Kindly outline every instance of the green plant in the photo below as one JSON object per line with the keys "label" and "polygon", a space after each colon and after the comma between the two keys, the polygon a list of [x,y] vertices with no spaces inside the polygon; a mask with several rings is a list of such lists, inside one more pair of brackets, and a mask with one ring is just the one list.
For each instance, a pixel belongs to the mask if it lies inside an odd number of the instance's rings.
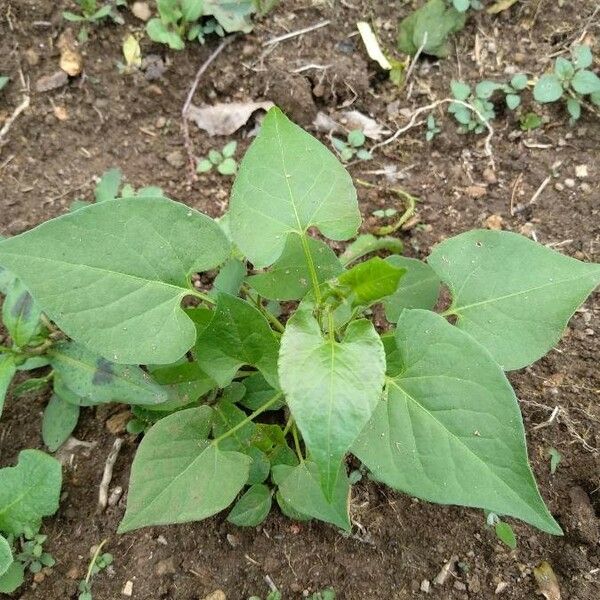
{"label": "green plant", "polygon": [[125,22],[116,9],[118,6],[126,6],[126,0],[112,0],[107,3],[100,6],[97,0],[75,0],[75,1],[82,13],[76,13],[69,11],[63,11],[63,18],[72,22],[82,22],[90,24],[98,22],[108,18],[112,19],[115,23],[122,24]]}
{"label": "green plant", "polygon": [[589,68],[593,62],[592,52],[588,46],[582,45],[575,45],[571,51],[571,60],[559,56],[555,61],[553,72],[542,75],[534,87],[534,99],[541,103],[550,103],[565,99],[567,110],[571,118],[571,122],[575,122],[580,118],[582,106],[589,97],[590,103],[600,106],[600,78]]}
{"label": "green plant", "polygon": [[555,448],[551,447],[548,452],[550,459],[550,473],[553,475],[558,467],[563,458],[561,453]]}
{"label": "green plant", "polygon": [[[17,466],[0,469],[0,593],[10,594],[23,583],[26,569],[33,573],[40,571],[44,566],[52,566],[55,562],[51,555],[42,549],[47,537],[39,534],[42,517],[54,514],[58,508],[62,477],[60,464],[53,458],[37,450],[24,450],[19,454]],[[19,546],[21,551],[15,552]]]}
{"label": "green plant", "polygon": [[526,131],[533,130],[539,128],[542,124],[542,118],[534,112],[529,112],[522,115],[519,121],[521,130]]}
{"label": "green plant", "polygon": [[480,10],[484,7],[480,0],[448,0],[449,4],[451,4],[458,12],[463,13],[470,9],[476,10]]}
{"label": "green plant", "polygon": [[5,88],[8,83],[10,79],[8,76],[4,76],[0,75],[0,91],[1,91]]}
{"label": "green plant", "polygon": [[100,553],[107,540],[103,540],[99,545],[92,549],[93,554],[89,564],[85,579],[80,581],[78,587],[78,600],[93,600],[92,591],[92,577],[98,574],[112,564],[114,560],[113,555],[109,553]]}
{"label": "green plant", "polygon": [[368,160],[372,159],[371,153],[363,147],[366,141],[366,137],[362,131],[358,129],[349,132],[347,136],[346,140],[341,139],[334,136],[331,137],[332,143],[342,161],[347,162],[356,156],[360,160]]}
{"label": "green plant", "polygon": [[151,19],[147,24],[146,29],[148,36],[154,41],[168,45],[171,49],[180,50],[184,48],[186,40],[190,41],[197,40],[204,44],[206,36],[214,32],[223,37],[226,33],[242,31],[247,32],[252,31],[251,15],[259,10],[262,14],[262,3],[258,6],[251,0],[238,0],[234,2],[227,0],[157,0],[157,7],[160,17]]}
{"label": "green plant", "polygon": [[221,175],[235,175],[238,166],[237,161],[233,158],[237,148],[237,141],[231,141],[224,146],[220,152],[211,148],[207,157],[198,161],[196,169],[197,173],[205,173],[211,171],[214,166]]}
{"label": "green plant", "polygon": [[[335,592],[332,588],[328,588],[318,592],[316,592],[309,596],[309,600],[335,600],[336,596]],[[265,600],[282,600],[282,595],[278,590],[273,590],[267,594]],[[247,600],[261,600],[260,596],[252,596]]]}
{"label": "green plant", "polygon": [[431,141],[441,132],[441,128],[438,125],[433,114],[430,114],[427,119],[426,124],[427,128],[426,133],[426,141]]}
{"label": "green plant", "polygon": [[[361,222],[356,193],[349,175],[331,151],[273,108],[239,166],[227,214],[219,223],[187,206],[160,196],[106,200],[74,211],[0,243],[0,264],[21,280],[43,312],[74,342],[51,343],[49,350],[58,369],[54,347],[67,343],[97,358],[87,382],[88,398],[93,401],[142,399],[162,414],[144,435],[133,463],[126,512],[118,531],[125,532],[144,526],[201,520],[234,504],[229,518],[240,525],[254,525],[268,514],[274,500],[291,519],[319,519],[350,531],[351,487],[344,462],[352,452],[377,479],[396,489],[433,502],[471,506],[520,519],[554,535],[562,531],[545,506],[528,463],[524,431],[518,403],[504,372],[524,367],[544,355],[557,342],[571,315],[600,281],[600,266],[572,259],[514,233],[476,229],[446,240],[434,248],[426,263],[400,256],[366,258],[368,242],[353,252],[353,262],[344,264],[324,241],[308,234],[315,228],[326,238],[343,242],[355,236]],[[378,331],[368,317],[380,302],[390,325]],[[112,386],[119,373],[133,377],[138,385],[117,394]],[[442,283],[450,293],[451,305],[440,314],[434,313]],[[277,317],[273,302],[285,302],[285,321]],[[63,375],[64,388],[70,390],[78,382]]]}
{"label": "green plant", "polygon": [[[400,51],[414,56],[421,47],[423,53],[439,57],[446,57],[449,52],[449,46],[448,39],[450,35],[463,29],[466,22],[466,16],[464,11],[460,12],[453,6],[448,6],[445,0],[428,0],[424,6],[414,11],[400,22],[398,30],[397,44]],[[459,0],[458,4],[465,4]]]}
{"label": "green plant", "polygon": [[498,515],[492,512],[486,512],[486,521],[488,526],[493,527],[497,538],[512,550],[516,549],[517,545],[517,540],[511,525],[501,520]]}

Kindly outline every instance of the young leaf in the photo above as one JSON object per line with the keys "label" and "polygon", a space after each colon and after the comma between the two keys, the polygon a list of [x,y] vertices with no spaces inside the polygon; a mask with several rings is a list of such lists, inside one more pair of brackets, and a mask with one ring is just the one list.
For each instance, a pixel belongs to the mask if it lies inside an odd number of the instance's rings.
{"label": "young leaf", "polygon": [[154,18],[149,20],[146,26],[146,31],[151,40],[168,45],[171,49],[178,50],[182,50],[185,48],[185,44],[183,40],[176,32],[169,30],[167,26],[158,18]]}
{"label": "young leaf", "polygon": [[[247,278],[247,283],[263,297],[268,299],[281,301],[302,299],[310,289],[311,277],[304,251],[302,238],[297,234],[288,235],[284,249],[280,257],[266,272],[251,276]],[[340,261],[328,245],[317,239],[306,236],[305,240],[316,271],[318,283],[322,283],[335,277],[343,271]]]}
{"label": "young leaf", "polygon": [[295,513],[314,518],[331,523],[346,531],[350,531],[351,527],[349,513],[350,488],[345,469],[340,469],[335,481],[331,501],[326,498],[320,485],[320,470],[314,462],[304,461],[299,466],[278,465],[273,468],[273,479],[279,487],[279,492],[285,504],[290,506]]}
{"label": "young leaf", "polygon": [[196,172],[199,173],[205,173],[211,171],[213,164],[207,159],[203,159],[198,161],[196,168]]}
{"label": "young leaf", "polygon": [[471,93],[471,89],[469,85],[463,82],[455,80],[451,80],[451,89],[453,97],[458,100],[465,101],[468,99]]}
{"label": "young leaf", "polygon": [[555,74],[544,74],[535,85],[533,92],[534,98],[537,102],[546,103],[554,102],[561,98],[563,94],[563,88],[561,82]]}
{"label": "young leaf", "polygon": [[372,472],[375,477],[394,488],[429,501],[485,508],[496,513],[512,515],[550,533],[560,534],[561,530],[546,508],[540,496],[528,463],[523,426],[516,397],[503,372],[486,350],[467,334],[448,323],[443,317],[425,310],[405,310],[400,317],[396,337],[402,368],[401,374],[388,379],[387,393],[351,450]]}
{"label": "young leaf", "polygon": [[16,367],[14,362],[13,355],[7,354],[0,354],[0,417],[2,414],[3,408],[6,396],[7,390],[16,371]]}
{"label": "young leaf", "polygon": [[181,0],[181,8],[182,16],[185,21],[189,23],[196,21],[202,16],[203,10],[203,0]]}
{"label": "young leaf", "polygon": [[581,103],[575,98],[568,98],[566,103],[568,112],[571,117],[574,122],[579,119],[581,115]]}
{"label": "young leaf", "polygon": [[590,47],[586,45],[577,45],[572,49],[572,53],[574,61],[575,68],[579,70],[580,69],[586,69],[592,65],[593,59],[592,53]]}
{"label": "young leaf", "polygon": [[348,143],[352,146],[356,148],[363,146],[366,140],[365,134],[361,130],[357,129],[349,132],[348,137]]}
{"label": "young leaf", "polygon": [[342,286],[351,289],[353,304],[368,306],[394,293],[398,287],[398,285],[406,270],[391,263],[379,257],[374,257],[366,261],[358,264],[338,276],[338,281]]}
{"label": "young leaf", "polygon": [[19,398],[28,394],[34,392],[41,390],[48,386],[48,378],[44,377],[38,378],[31,378],[27,379],[14,387],[13,392],[13,398]]}
{"label": "young leaf", "polygon": [[[213,430],[213,436],[216,438],[227,433],[246,419],[246,413],[232,403],[221,400],[215,407]],[[220,447],[226,449],[233,449],[243,451],[244,446],[246,446],[256,430],[256,425],[249,421],[220,443]]]}
{"label": "young leaf", "polygon": [[168,390],[152,381],[151,377],[139,367],[131,365],[118,365],[90,352],[74,342],[61,342],[48,349],[51,365],[64,385],[80,398],[80,405],[88,406],[111,402],[121,402],[131,404],[152,405],[164,402],[169,398]]}
{"label": "young leaf", "polygon": [[21,347],[26,345],[39,330],[39,322],[41,311],[39,307],[25,286],[20,279],[14,279],[6,295],[2,308],[2,319],[13,340],[16,345]]}
{"label": "young leaf", "polygon": [[114,362],[134,364],[172,364],[189,350],[196,337],[195,326],[180,307],[182,298],[196,293],[188,283],[191,273],[212,269],[224,261],[230,253],[230,245],[220,227],[210,218],[184,205],[160,197],[148,198],[141,202],[136,198],[105,201],[49,221],[30,231],[0,242],[0,263],[21,278],[42,309],[68,336]]}
{"label": "young leaf", "polygon": [[6,573],[10,566],[13,561],[13,557],[11,547],[10,545],[4,536],[0,534],[0,577]]}
{"label": "young leaf", "polygon": [[80,407],[71,403],[65,401],[55,394],[53,394],[44,411],[42,423],[42,437],[45,444],[51,452],[56,451],[68,438],[76,427],[79,419]]}
{"label": "young leaf", "polygon": [[228,158],[232,158],[235,154],[237,147],[237,141],[231,141],[226,144],[222,149],[221,153],[222,153],[223,157]]}
{"label": "young leaf", "polygon": [[427,261],[452,293],[452,304],[446,313],[458,316],[457,326],[471,335],[485,347],[505,370],[519,369],[540,358],[556,344],[572,314],[600,282],[600,265],[584,263],[558,253],[515,233],[483,230],[474,230],[444,241],[435,247]]}
{"label": "young leaf", "polygon": [[342,341],[338,342],[331,336],[323,338],[318,323],[308,308],[297,311],[287,324],[285,332],[282,337],[279,361],[279,377],[289,406],[311,455],[321,472],[323,488],[327,498],[331,498],[344,456],[367,422],[380,399],[385,371],[385,354],[381,340],[370,322],[363,320],[351,322]]}
{"label": "young leaf", "polygon": [[549,451],[550,459],[550,472],[552,475],[555,473],[558,466],[562,460],[562,455],[557,449],[552,447]]}
{"label": "young leaf", "polygon": [[13,561],[9,566],[7,570],[0,578],[0,593],[6,594],[10,594],[22,585],[24,581],[24,577],[25,573],[23,564],[19,561]]}
{"label": "young leaf", "polygon": [[122,533],[145,526],[187,522],[204,519],[226,508],[235,498],[247,480],[250,460],[247,456],[237,452],[220,450],[207,440],[211,428],[212,410],[207,406],[179,411],[160,420],[147,432],[140,445],[133,463],[126,512],[118,530]]}
{"label": "young leaf", "polygon": [[356,193],[349,175],[332,153],[316,139],[286,118],[278,108],[272,108],[264,119],[259,135],[250,147],[241,163],[232,193],[229,212],[231,232],[235,243],[257,268],[269,266],[282,254],[288,234],[294,232],[304,237],[309,227],[316,225],[324,236],[336,240],[346,240],[356,234],[360,221]]}
{"label": "young leaf", "polygon": [[511,110],[515,110],[521,103],[521,99],[519,95],[515,94],[507,94],[505,100],[506,98],[506,103],[508,108]]}
{"label": "young leaf", "polygon": [[242,284],[247,274],[247,270],[245,264],[241,261],[235,258],[230,258],[221,268],[213,283],[213,288],[209,293],[212,297],[217,298],[219,292],[237,296],[240,290]]}
{"label": "young leaf", "polygon": [[[275,395],[276,391],[265,379],[261,373],[256,373],[244,379],[244,386],[246,390],[245,395],[240,399],[239,403],[243,406],[251,411],[255,411],[266,402]],[[276,403],[271,406],[269,410],[279,410],[285,403],[283,398],[280,403]]]}
{"label": "young leaf", "polygon": [[593,72],[589,70],[578,70],[575,74],[571,82],[573,89],[578,93],[583,95],[596,93],[600,92],[600,78]]}
{"label": "young leaf", "polygon": [[510,84],[514,90],[518,91],[522,91],[527,87],[528,83],[528,78],[526,74],[520,73],[514,75],[511,79]]}
{"label": "young leaf", "polygon": [[559,56],[556,60],[554,68],[554,72],[557,77],[562,80],[569,80],[574,76],[575,70],[573,63],[569,60]]}
{"label": "young leaf", "polygon": [[61,466],[58,461],[46,454],[37,450],[28,449],[20,452],[17,465],[0,469],[0,531],[20,536],[27,528],[38,531],[42,517],[51,515],[57,512],[62,480]]}
{"label": "young leaf", "polygon": [[401,254],[403,250],[403,244],[399,239],[391,237],[377,237],[371,234],[361,234],[353,242],[349,244],[344,252],[340,257],[342,264],[347,265],[370,253],[384,250],[396,254]]}
{"label": "young leaf", "polygon": [[406,273],[401,280],[397,289],[394,293],[383,300],[386,316],[391,323],[396,323],[403,310],[407,308],[418,308],[432,310],[436,304],[440,290],[440,282],[439,278],[433,269],[422,261],[401,256],[389,256],[386,261],[397,267],[404,268]]}
{"label": "young leaf", "polygon": [[241,366],[248,365],[257,367],[272,386],[278,389],[277,360],[279,344],[265,317],[254,307],[244,300],[221,292],[218,297],[217,306],[211,321],[204,331],[199,334],[196,345],[197,360],[202,369],[222,387],[229,384]]}
{"label": "young leaf", "polygon": [[512,550],[516,549],[517,545],[516,537],[512,528],[509,524],[502,521],[498,520],[495,525],[495,532],[498,538]]}
{"label": "young leaf", "polygon": [[117,198],[122,176],[122,171],[118,168],[111,168],[102,175],[94,191],[96,202],[102,202]]}
{"label": "young leaf", "polygon": [[490,99],[493,94],[497,90],[502,88],[502,85],[492,81],[485,80],[480,82],[476,86],[475,93],[478,98]]}
{"label": "young leaf", "polygon": [[266,454],[261,450],[254,446],[250,446],[243,452],[250,457],[252,461],[250,465],[248,480],[248,485],[252,485],[265,482],[268,477],[271,469],[271,464]]}
{"label": "young leaf", "polygon": [[271,492],[267,486],[259,483],[251,486],[240,499],[236,502],[228,516],[227,520],[237,526],[258,526],[268,515],[271,508]]}
{"label": "young leaf", "polygon": [[221,163],[217,165],[217,169],[220,174],[225,175],[234,175],[237,170],[237,161],[232,158],[225,158]]}

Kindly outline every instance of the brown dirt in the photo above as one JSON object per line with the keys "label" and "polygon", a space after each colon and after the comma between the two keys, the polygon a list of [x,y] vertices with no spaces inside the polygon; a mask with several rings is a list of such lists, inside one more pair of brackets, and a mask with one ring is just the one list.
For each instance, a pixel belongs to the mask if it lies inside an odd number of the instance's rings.
{"label": "brown dirt", "polygon": [[[219,587],[233,600],[266,594],[265,575],[269,575],[289,599],[332,584],[342,600],[400,599],[426,595],[418,591],[422,579],[432,580],[451,555],[458,555],[462,568],[442,587],[433,587],[428,597],[444,599],[490,598],[529,599],[536,596],[532,568],[548,559],[559,578],[564,598],[594,600],[600,596],[600,550],[595,536],[600,512],[600,428],[598,352],[598,297],[576,313],[560,346],[530,368],[510,375],[522,404],[533,466],[545,499],[567,534],[560,539],[514,522],[520,547],[511,553],[484,526],[481,512],[420,502],[371,483],[358,484],[352,506],[371,543],[345,537],[321,523],[296,525],[274,511],[262,527],[249,530],[234,529],[221,515],[202,523],[144,530],[117,537],[115,530],[124,510],[124,500],[103,514],[96,514],[97,491],[103,464],[115,438],[104,428],[109,409],[85,409],[75,437],[97,443],[91,453],[78,452],[65,472],[64,496],[57,516],[44,524],[57,565],[40,585],[29,582],[14,597],[54,600],[76,597],[76,579],[85,573],[91,546],[106,538],[116,563],[93,581],[94,600],[119,599],[125,581],[132,580],[134,599],[198,600]],[[231,44],[202,79],[194,103],[268,98],[280,104],[300,125],[309,126],[317,110],[331,110],[346,104],[395,128],[406,121],[397,109],[413,109],[448,95],[450,79],[502,78],[510,67],[536,75],[545,70],[550,56],[583,36],[594,45],[595,56],[600,56],[598,17],[591,21],[594,1],[572,0],[561,9],[556,2],[525,0],[495,18],[479,13],[456,39],[456,53],[441,62],[422,61],[412,77],[410,99],[383,77],[366,57],[354,32],[356,20],[371,18],[391,49],[396,19],[408,13],[407,3],[382,1],[286,2],[248,34]],[[164,77],[148,82],[143,74],[119,75],[116,66],[125,32],[141,24],[128,14],[125,28],[109,24],[94,28],[84,49],[85,75],[54,91],[32,94],[31,106],[15,122],[0,153],[0,233],[11,236],[65,211],[74,198],[90,193],[94,177],[118,164],[133,185],[160,185],[170,195],[214,216],[223,213],[231,182],[213,175],[190,184],[185,164],[177,167],[165,160],[175,150],[185,155],[180,129],[180,111],[193,76],[216,43],[174,54],[143,40],[143,54],[157,53],[168,61]],[[352,176],[374,182],[378,188],[358,187],[366,229],[379,222],[370,214],[377,208],[394,206],[398,199],[384,179],[365,173],[391,163],[407,174],[398,184],[419,198],[419,224],[400,234],[410,255],[423,257],[438,240],[483,224],[490,215],[501,215],[505,228],[537,236],[540,242],[560,244],[561,252],[587,260],[599,260],[600,120],[587,112],[574,128],[561,108],[548,108],[548,121],[541,130],[521,135],[514,114],[501,115],[494,123],[495,178],[490,176],[480,137],[458,135],[449,117],[436,113],[444,132],[427,145],[422,128],[413,129],[377,153],[374,161],[351,167]],[[40,76],[57,71],[56,39],[65,26],[59,15],[68,3],[45,0],[0,0],[0,69],[14,81],[0,98],[0,123],[19,102],[18,65],[33,86]],[[40,418],[44,397],[8,402],[0,426],[0,465],[11,464],[22,447],[41,447]],[[279,45],[263,56],[261,43],[273,36],[323,20],[331,19],[330,26]],[[113,485],[126,486],[136,442],[129,438],[116,464]],[[553,168],[557,175],[535,204],[511,217],[509,202],[526,203]],[[193,142],[199,156],[226,140],[212,140],[192,127]],[[554,477],[549,475],[548,448],[555,447],[565,456]],[[333,65],[326,71],[309,70],[295,75],[293,69],[309,63]],[[589,176],[583,180],[575,178],[575,165],[588,164]],[[562,407],[558,419],[543,427],[555,405]],[[590,498],[595,514],[581,508],[580,498]],[[66,110],[67,120],[56,119],[55,106]],[[242,130],[236,137],[244,150],[248,142]],[[509,584],[498,597],[494,592],[501,581]]]}

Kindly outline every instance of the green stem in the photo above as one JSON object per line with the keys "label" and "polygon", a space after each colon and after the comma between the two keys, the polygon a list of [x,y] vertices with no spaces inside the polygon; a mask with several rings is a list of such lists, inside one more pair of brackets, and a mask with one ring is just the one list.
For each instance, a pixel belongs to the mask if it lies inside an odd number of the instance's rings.
{"label": "green stem", "polygon": [[395,223],[393,224],[376,228],[373,232],[375,235],[384,236],[395,232],[414,215],[417,198],[416,198],[401,188],[393,188],[392,191],[394,192],[405,200],[407,204],[405,211]]}
{"label": "green stem", "polygon": [[189,292],[192,295],[208,303],[213,305],[217,303],[216,302],[213,298],[206,294],[202,292],[200,292],[194,289],[190,289]]}
{"label": "green stem", "polygon": [[14,352],[12,349],[2,345],[0,345],[0,353],[5,353],[14,354]]}
{"label": "green stem", "polygon": [[247,298],[251,300],[256,307],[271,324],[275,329],[281,333],[285,331],[284,325],[272,314],[268,310],[263,307],[259,297],[255,297],[250,294],[250,289],[247,285],[242,285],[242,290],[246,295]]}
{"label": "green stem", "polygon": [[312,285],[316,303],[318,307],[322,303],[322,298],[318,280],[317,274],[312,256],[308,244],[308,240],[305,232],[300,235],[304,252],[311,278]]}
{"label": "green stem", "polygon": [[282,395],[282,392],[277,392],[277,394],[270,399],[248,416],[226,432],[212,441],[213,445],[217,446],[220,441],[229,437],[238,430],[253,420],[263,412],[278,401]]}
{"label": "green stem", "polygon": [[86,584],[88,584],[91,577],[93,568],[98,558],[103,547],[108,540],[104,539],[97,547],[95,551],[91,561],[89,564],[88,569],[85,580]]}
{"label": "green stem", "polygon": [[291,415],[284,428],[283,433],[283,437],[285,438],[289,432],[291,428],[294,424],[294,419]]}
{"label": "green stem", "polygon": [[295,423],[294,422],[292,429],[292,433],[294,441],[296,452],[300,461],[301,464],[304,463],[304,457],[303,457],[300,445],[297,428]]}

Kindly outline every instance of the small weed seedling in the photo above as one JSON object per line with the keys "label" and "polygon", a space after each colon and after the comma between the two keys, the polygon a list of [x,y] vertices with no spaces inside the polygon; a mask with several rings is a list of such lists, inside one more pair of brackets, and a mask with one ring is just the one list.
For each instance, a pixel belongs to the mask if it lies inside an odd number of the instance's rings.
{"label": "small weed seedling", "polygon": [[159,17],[151,19],[148,23],[146,29],[148,36],[154,41],[165,44],[175,50],[182,50],[185,46],[185,41],[197,41],[204,43],[206,36],[213,33],[223,37],[227,33],[242,31],[247,33],[252,30],[251,15],[258,11],[253,0],[239,0],[234,4],[220,1],[214,2],[205,2],[201,0],[162,0],[157,3]]}
{"label": "small weed seedling", "polygon": [[212,170],[213,166],[222,175],[235,175],[238,166],[237,161],[233,158],[237,148],[237,141],[231,141],[224,146],[220,152],[211,148],[207,157],[198,161],[196,169],[197,173],[206,173]]}
{"label": "small weed seedling", "polygon": [[362,131],[357,129],[349,132],[345,141],[334,136],[331,137],[332,143],[339,155],[342,161],[347,162],[351,160],[355,157],[361,160],[368,160],[372,159],[371,153],[363,147],[366,141],[366,137]]}
{"label": "small weed seedling", "polygon": [[95,548],[94,547],[92,558],[89,564],[85,579],[80,581],[78,587],[78,600],[93,600],[92,591],[92,578],[112,564],[114,559],[112,554],[108,553],[101,553],[101,551],[107,540],[105,540]]}
{"label": "small weed seedling", "polygon": [[[526,367],[554,347],[573,313],[600,282],[600,265],[581,262],[507,231],[473,230],[440,242],[424,262],[396,254],[402,247],[385,242],[390,257],[369,256],[382,248],[374,236],[358,236],[339,257],[322,238],[343,242],[356,237],[361,221],[356,191],[348,172],[331,151],[273,107],[240,164],[226,215],[218,221],[161,195],[118,198],[114,178],[104,199],[49,221],[32,230],[0,242],[0,264],[31,296],[13,293],[22,314],[36,305],[57,337],[47,336],[45,355],[50,362],[55,395],[73,404],[97,404],[117,400],[154,412],[133,461],[126,511],[118,531],[205,519],[231,506],[227,520],[239,526],[257,527],[276,503],[284,514],[298,520],[317,519],[351,532],[352,486],[356,478],[348,474],[346,459],[352,453],[373,478],[405,493],[434,502],[471,506],[522,520],[552,535],[562,531],[544,504],[528,462],[524,429],[518,401],[504,372]],[[23,357],[10,346],[0,348],[0,380],[7,386]],[[450,297],[448,308],[435,313],[442,287]],[[285,303],[285,319],[278,317],[278,303]],[[401,219],[414,210],[414,198]]]}
{"label": "small weed seedling", "polygon": [[486,522],[489,527],[493,527],[497,538],[512,550],[516,549],[517,545],[517,540],[511,525],[501,520],[495,513],[486,511]]}
{"label": "small weed seedling", "polygon": [[587,99],[596,106],[600,106],[600,78],[589,68],[593,62],[592,52],[588,46],[580,45],[572,47],[571,60],[559,56],[555,61],[553,72],[542,75],[534,87],[534,99],[540,103],[551,103],[564,99],[572,123],[580,118],[582,106]]}
{"label": "small weed seedling", "polygon": [[533,112],[529,112],[522,115],[519,121],[520,127],[522,131],[529,131],[534,130],[540,128],[543,122],[541,117],[537,114]]}
{"label": "small weed seedling", "polygon": [[[328,588],[318,592],[316,592],[309,596],[307,596],[309,600],[335,600],[336,596],[335,592],[332,588]],[[282,600],[283,597],[280,591],[275,590],[268,593],[265,600]],[[260,596],[252,596],[247,600],[261,600]]]}
{"label": "small weed seedling", "polygon": [[79,42],[83,42],[87,40],[88,34],[87,26],[95,24],[109,18],[114,22],[118,24],[124,24],[124,20],[117,10],[118,7],[127,5],[126,0],[112,0],[105,4],[99,4],[97,0],[75,0],[81,12],[77,13],[66,11],[63,12],[63,18],[69,21],[82,24],[82,26],[78,35]]}
{"label": "small weed seedling", "polygon": [[441,129],[438,125],[433,114],[430,114],[426,121],[426,126],[427,128],[425,137],[428,142],[433,140],[441,131]]}
{"label": "small weed seedling", "polygon": [[561,462],[563,457],[561,453],[555,448],[551,447],[548,452],[550,460],[550,472],[553,476],[555,474],[556,470]]}
{"label": "small weed seedling", "polygon": [[[54,558],[42,548],[48,536],[39,533],[42,517],[54,514],[58,508],[62,477],[60,463],[51,457],[37,450],[22,450],[19,455],[17,466],[0,469],[0,516],[0,594],[10,594],[23,584],[26,571],[36,573],[55,564]],[[2,387],[2,364],[0,360],[0,391]]]}
{"label": "small weed seedling", "polygon": [[2,91],[7,85],[9,81],[9,77],[7,76],[0,75],[0,91]]}

